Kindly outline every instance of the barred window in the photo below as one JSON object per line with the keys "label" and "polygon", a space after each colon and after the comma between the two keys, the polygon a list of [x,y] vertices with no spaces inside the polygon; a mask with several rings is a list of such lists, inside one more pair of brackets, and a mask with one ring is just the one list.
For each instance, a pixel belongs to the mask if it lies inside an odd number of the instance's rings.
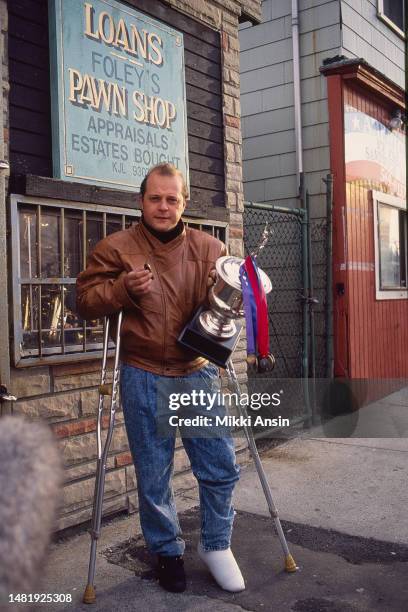
{"label": "barred window", "polygon": [[[84,320],[77,315],[75,309],[75,289],[76,277],[86,266],[87,258],[99,240],[112,233],[128,227],[140,219],[140,211],[126,208],[90,205],[68,202],[58,202],[13,195],[11,199],[12,237],[13,314],[14,324],[14,364],[19,366],[80,360],[100,357],[103,340],[103,319]],[[226,237],[226,223],[186,219],[186,223],[209,233],[224,241]]]}

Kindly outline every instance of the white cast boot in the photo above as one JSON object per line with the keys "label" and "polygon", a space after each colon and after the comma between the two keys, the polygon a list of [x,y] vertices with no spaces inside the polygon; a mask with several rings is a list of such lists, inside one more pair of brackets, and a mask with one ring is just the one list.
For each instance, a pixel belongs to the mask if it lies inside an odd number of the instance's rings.
{"label": "white cast boot", "polygon": [[244,590],[245,586],[244,580],[238,565],[230,548],[224,550],[204,551],[200,542],[197,548],[198,554],[200,558],[206,565],[219,586],[226,591],[237,592]]}

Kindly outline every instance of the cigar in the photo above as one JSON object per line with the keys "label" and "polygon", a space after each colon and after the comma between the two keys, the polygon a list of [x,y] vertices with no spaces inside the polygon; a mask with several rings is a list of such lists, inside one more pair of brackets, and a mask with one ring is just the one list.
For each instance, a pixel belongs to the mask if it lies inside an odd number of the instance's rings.
{"label": "cigar", "polygon": [[[151,274],[152,272],[150,265],[146,262],[144,265],[144,269],[150,272]],[[153,279],[153,274],[152,277]]]}

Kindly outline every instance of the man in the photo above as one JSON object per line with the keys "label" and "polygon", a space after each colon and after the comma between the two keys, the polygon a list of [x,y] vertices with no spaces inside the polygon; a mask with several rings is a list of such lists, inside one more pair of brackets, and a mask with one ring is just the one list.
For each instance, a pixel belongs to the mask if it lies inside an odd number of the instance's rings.
{"label": "man", "polygon": [[[121,337],[121,395],[127,433],[137,476],[141,526],[150,551],[158,554],[159,583],[166,589],[175,592],[184,591],[186,585],[182,555],[185,547],[178,521],[171,483],[175,442],[174,436],[159,437],[156,425],[157,385],[173,376],[184,380],[194,377],[211,386],[218,377],[218,368],[177,343],[178,336],[197,308],[206,299],[208,288],[213,282],[215,260],[226,253],[225,245],[203,232],[185,227],[181,218],[188,196],[183,174],[170,164],[161,164],[150,169],[141,186],[142,221],[123,231],[114,233],[99,242],[89,259],[87,269],[79,275],[77,282],[77,309],[81,316],[88,319],[114,314],[123,308],[124,314]],[[201,534],[198,553],[220,586],[228,591],[239,591],[245,588],[241,573],[230,549],[230,541],[233,521],[232,492],[239,475],[239,468],[236,464],[233,440],[230,436],[183,438],[183,443],[199,485],[201,517]]]}

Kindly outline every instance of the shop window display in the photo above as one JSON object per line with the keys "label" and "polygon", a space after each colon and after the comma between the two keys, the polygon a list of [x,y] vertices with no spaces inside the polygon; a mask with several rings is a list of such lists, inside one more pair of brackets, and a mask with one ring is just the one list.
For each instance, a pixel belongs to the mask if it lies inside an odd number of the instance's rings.
{"label": "shop window display", "polygon": [[66,205],[46,206],[20,198],[13,203],[13,228],[18,227],[18,243],[13,240],[14,322],[16,334],[15,361],[18,365],[35,361],[58,361],[67,356],[93,354],[101,349],[103,338],[103,321],[97,319],[84,321],[75,313],[75,287],[76,277],[86,264],[86,259],[98,241],[108,234],[128,227],[137,220],[139,212],[120,209],[112,213],[112,208],[100,207],[95,211]]}

